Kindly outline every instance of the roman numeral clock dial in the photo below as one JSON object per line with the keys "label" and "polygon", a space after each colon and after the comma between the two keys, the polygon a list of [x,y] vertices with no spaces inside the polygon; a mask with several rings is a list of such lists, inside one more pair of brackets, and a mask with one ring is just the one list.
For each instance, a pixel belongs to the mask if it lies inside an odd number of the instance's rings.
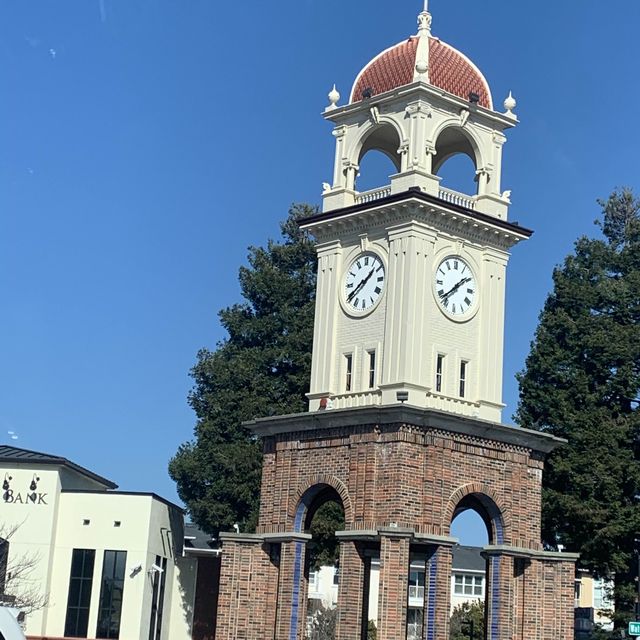
{"label": "roman numeral clock dial", "polygon": [[384,264],[376,254],[368,252],[360,254],[351,264],[345,274],[344,299],[348,311],[361,314],[372,310],[379,300],[384,290],[386,279]]}
{"label": "roman numeral clock dial", "polygon": [[441,309],[449,316],[458,320],[467,319],[475,308],[475,303],[477,295],[477,286],[475,276],[468,263],[458,256],[450,256],[441,261],[436,270],[434,278],[434,290],[436,299]]}

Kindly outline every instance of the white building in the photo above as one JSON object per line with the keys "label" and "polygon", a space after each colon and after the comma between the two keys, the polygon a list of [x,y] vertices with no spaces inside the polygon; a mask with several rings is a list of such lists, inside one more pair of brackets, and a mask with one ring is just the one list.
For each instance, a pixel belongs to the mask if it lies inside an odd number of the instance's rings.
{"label": "white building", "polygon": [[[213,616],[211,602],[205,604],[197,594],[211,592],[216,581],[212,568],[216,553],[201,536],[190,530],[185,544],[183,510],[153,493],[118,492],[114,483],[64,458],[7,446],[0,446],[0,524],[2,528],[0,535],[0,598],[10,603],[12,598],[30,589],[48,598],[48,605],[26,615],[25,628],[30,639],[53,638],[120,638],[128,640],[176,640],[212,637]],[[33,570],[15,585],[15,571],[25,561],[33,563]]]}

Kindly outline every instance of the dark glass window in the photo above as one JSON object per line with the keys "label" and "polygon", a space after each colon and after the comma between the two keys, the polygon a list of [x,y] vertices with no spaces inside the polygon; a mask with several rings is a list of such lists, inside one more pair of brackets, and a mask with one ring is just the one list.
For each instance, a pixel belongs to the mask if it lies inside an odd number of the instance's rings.
{"label": "dark glass window", "polygon": [[345,354],[346,367],[345,388],[347,392],[351,391],[352,387],[352,376],[353,358],[352,354]]}
{"label": "dark glass window", "polygon": [[107,639],[119,639],[125,573],[126,551],[112,551],[106,550],[104,554],[100,599],[96,637]]}
{"label": "dark glass window", "polygon": [[375,350],[373,350],[368,352],[369,358],[369,376],[368,385],[370,389],[375,388],[376,374],[376,354]]}
{"label": "dark glass window", "polygon": [[438,353],[437,357],[436,370],[436,389],[435,389],[438,393],[442,392],[443,383],[443,375],[444,355]]}
{"label": "dark glass window", "polygon": [[161,634],[166,580],[167,558],[156,556],[155,564],[152,575],[153,584],[152,603],[149,636],[149,640],[160,640]]}
{"label": "dark glass window", "polygon": [[89,613],[95,560],[95,549],[74,549],[72,556],[64,636],[85,638],[87,637]]}
{"label": "dark glass window", "polygon": [[460,380],[459,393],[460,397],[465,397],[466,392],[467,376],[467,368],[468,362],[464,361],[461,361],[460,370]]}
{"label": "dark glass window", "polygon": [[9,540],[0,537],[0,595],[4,595],[6,586],[7,570],[8,564],[9,544]]}

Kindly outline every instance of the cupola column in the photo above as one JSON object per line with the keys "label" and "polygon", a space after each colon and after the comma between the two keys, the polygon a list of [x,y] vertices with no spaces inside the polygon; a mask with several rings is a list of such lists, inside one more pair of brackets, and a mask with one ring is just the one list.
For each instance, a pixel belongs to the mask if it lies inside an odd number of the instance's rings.
{"label": "cupola column", "polygon": [[426,101],[419,99],[406,105],[405,112],[409,119],[409,140],[399,149],[403,152],[403,170],[398,174],[391,176],[392,193],[400,193],[412,187],[418,187],[432,195],[438,196],[440,178],[431,174],[431,156],[428,150],[428,123],[432,115],[432,109]]}
{"label": "cupola column", "polygon": [[339,126],[333,129],[333,135],[336,141],[335,159],[334,166],[333,189],[346,188],[346,177],[343,168],[343,162],[345,158],[345,138],[347,127],[343,126]]}

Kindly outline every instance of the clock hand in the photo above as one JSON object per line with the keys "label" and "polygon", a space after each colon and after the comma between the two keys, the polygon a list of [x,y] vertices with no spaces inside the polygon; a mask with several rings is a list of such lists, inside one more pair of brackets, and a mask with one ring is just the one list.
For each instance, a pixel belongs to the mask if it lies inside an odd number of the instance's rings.
{"label": "clock hand", "polygon": [[440,296],[443,301],[447,300],[450,296],[458,290],[461,286],[467,282],[468,282],[472,279],[469,277],[465,277],[467,278],[464,278],[455,285],[447,292],[444,294]]}
{"label": "clock hand", "polygon": [[375,269],[373,267],[369,273],[347,297],[347,302],[350,302],[353,298],[365,285],[374,273]]}

